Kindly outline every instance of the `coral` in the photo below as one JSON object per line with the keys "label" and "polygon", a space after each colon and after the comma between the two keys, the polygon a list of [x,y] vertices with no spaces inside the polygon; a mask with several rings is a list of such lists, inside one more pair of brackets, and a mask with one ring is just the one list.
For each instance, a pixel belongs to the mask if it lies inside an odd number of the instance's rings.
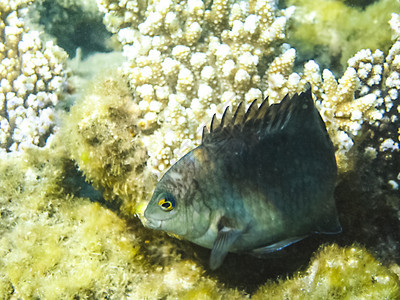
{"label": "coral", "polygon": [[[42,149],[28,149],[24,152],[10,154],[0,161],[0,202],[1,206],[0,241],[0,298],[7,299],[14,297],[24,299],[31,298],[54,299],[86,298],[135,299],[151,298],[180,299],[249,299],[245,292],[225,287],[214,274],[211,278],[196,261],[181,257],[183,252],[193,255],[190,244],[177,246],[172,239],[144,229],[138,221],[125,221],[109,209],[73,194],[71,184],[66,180],[73,167],[66,150],[64,137],[58,132],[50,147]],[[263,284],[251,298],[258,299],[267,297],[273,299],[291,298],[308,299],[331,298],[335,299],[371,297],[377,299],[395,299],[399,297],[398,266],[385,267],[361,246],[342,247],[331,245],[322,247],[315,255],[306,271],[297,273],[288,279]]]}
{"label": "coral", "polygon": [[17,151],[27,147],[37,146],[41,147],[45,145],[47,138],[54,132],[55,120],[54,108],[58,101],[65,82],[65,76],[63,65],[66,59],[66,54],[62,49],[50,42],[43,44],[37,31],[33,31],[26,27],[23,19],[26,14],[26,9],[32,1],[18,1],[2,1],[0,5],[1,16],[0,21],[0,80],[1,84],[0,91],[0,150],[5,151]]}
{"label": "coral", "polygon": [[398,12],[400,8],[399,1],[385,0],[374,1],[364,8],[362,8],[352,5],[354,1],[347,5],[342,0],[321,0],[317,1],[301,0],[290,0],[286,2],[290,5],[296,5],[296,12],[294,16],[294,23],[289,32],[289,38],[288,42],[295,47],[302,57],[317,59],[321,63],[326,67],[340,71],[346,65],[346,61],[355,53],[363,49],[369,48],[373,51],[380,49],[384,51],[388,50],[391,44],[391,34],[390,30],[386,25],[390,18],[392,12]]}
{"label": "coral", "polygon": [[342,248],[334,244],[333,245],[322,247],[312,260],[308,268],[305,272],[300,272],[291,278],[285,280],[281,280],[277,283],[268,283],[259,289],[252,299],[264,299],[267,293],[269,299],[396,299],[400,297],[399,278],[394,272],[383,266],[366,250],[363,247],[357,246]]}
{"label": "coral", "polygon": [[[392,62],[386,62],[383,51],[362,50],[348,61],[348,68],[338,81],[328,68],[321,72],[318,64],[312,60],[305,63],[303,72],[294,72],[296,55],[296,50],[284,44],[286,23],[295,9],[278,10],[273,1],[228,2],[224,1],[215,2],[208,8],[200,1],[192,0],[176,3],[172,1],[150,4],[145,11],[137,8],[144,4],[137,2],[133,6],[98,0],[99,8],[105,12],[105,22],[108,28],[117,34],[128,62],[124,66],[124,73],[129,79],[130,86],[141,111],[138,125],[143,130],[142,140],[147,149],[149,157],[147,164],[154,173],[159,176],[178,159],[200,143],[202,127],[210,121],[213,114],[220,115],[227,105],[234,107],[243,100],[247,105],[253,100],[268,97],[270,103],[278,103],[285,95],[303,91],[307,81],[311,83],[316,102],[337,150],[336,154],[340,170],[344,172],[352,167],[348,154],[361,130],[363,124],[380,122],[383,115],[380,107],[384,101],[379,91],[384,90],[384,66]],[[196,33],[192,38],[187,37],[188,32],[193,32],[188,28],[196,28]],[[396,29],[396,19],[395,14],[390,24]],[[393,99],[384,104],[389,105]]]}
{"label": "coral", "polygon": [[[226,287],[214,276],[210,278],[196,260],[181,257],[182,253],[194,257],[190,244],[175,245],[174,240],[144,229],[137,220],[128,222],[123,220],[110,210],[86,199],[74,196],[70,182],[66,181],[73,166],[64,147],[65,141],[64,137],[59,131],[48,148],[40,149],[28,149],[24,152],[10,154],[0,161],[0,202],[1,206],[0,241],[0,297],[5,300],[11,297],[56,299],[65,298],[86,298],[100,299],[106,297],[113,299],[129,298],[138,299],[146,298],[185,299],[201,298],[208,299],[247,299],[245,292]],[[268,297],[273,299],[294,298],[320,299],[329,297],[334,299],[371,297],[378,299],[395,299],[399,297],[399,291],[398,266],[385,267],[363,248],[359,246],[341,248],[336,245],[323,246],[315,255],[306,271],[294,274],[291,278],[263,284],[251,298],[258,299]]]}
{"label": "coral", "polygon": [[[345,162],[348,158],[347,153],[360,134],[363,124],[373,124],[377,126],[386,121],[388,115],[392,115],[390,118],[390,122],[394,123],[398,121],[394,107],[399,107],[397,102],[400,85],[396,84],[396,80],[399,68],[396,61],[399,57],[400,46],[400,42],[396,41],[391,47],[386,58],[381,50],[377,50],[373,52],[369,49],[361,50],[347,62],[349,66],[340,80],[336,83],[330,70],[324,70],[322,76],[323,81],[322,84],[316,84],[315,87],[320,87],[319,92],[323,101],[318,102],[319,108],[326,123],[330,134],[338,148],[336,153],[339,161]],[[381,151],[383,147],[377,146],[376,149]]]}
{"label": "coral", "polygon": [[141,110],[139,125],[143,131],[143,141],[147,148],[149,155],[148,165],[155,174],[159,175],[190,149],[199,144],[203,125],[209,122],[214,112],[222,113],[223,109],[230,104],[237,105],[241,100],[249,103],[256,98],[263,98],[262,86],[270,83],[262,81],[268,60],[285,51],[281,46],[285,35],[286,24],[294,9],[278,10],[274,1],[214,1],[208,8],[202,0],[176,1],[154,1],[146,6],[144,1],[121,2],[104,0],[97,0],[99,7],[105,14],[105,24],[111,31],[116,33],[122,45],[124,54],[128,61],[124,66],[124,72],[129,78],[130,87]]}
{"label": "coral", "polygon": [[398,14],[392,13],[392,17],[390,21],[389,22],[391,26],[392,31],[394,32],[393,37],[393,39],[398,40],[400,37],[400,18]]}
{"label": "coral", "polygon": [[76,162],[80,169],[96,188],[100,189],[107,200],[123,200],[121,211],[128,215],[133,215],[137,209],[137,205],[147,199],[154,184],[154,179],[149,176],[144,168],[147,157],[146,149],[141,140],[140,129],[137,124],[140,111],[139,107],[133,100],[127,84],[127,80],[116,71],[112,72],[108,71],[111,75],[106,76],[87,89],[87,95],[78,101],[72,108],[68,116],[64,121],[62,132],[72,157]]}

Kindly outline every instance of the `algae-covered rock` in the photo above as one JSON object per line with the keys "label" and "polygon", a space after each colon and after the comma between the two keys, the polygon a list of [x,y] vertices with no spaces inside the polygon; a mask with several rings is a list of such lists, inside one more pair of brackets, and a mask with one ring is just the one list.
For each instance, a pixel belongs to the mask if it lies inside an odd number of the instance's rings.
{"label": "algae-covered rock", "polygon": [[[137,220],[126,221],[110,210],[88,199],[74,196],[68,178],[74,168],[59,140],[55,142],[59,147],[28,151],[23,154],[5,156],[0,161],[0,202],[1,206],[0,239],[0,299],[7,299],[140,299],[172,299],[189,297],[193,295],[207,299],[215,299],[225,297],[232,299],[242,299],[244,292],[226,288],[216,280],[206,276],[203,268],[192,260],[181,258],[171,240],[164,237],[150,235]],[[155,255],[163,255],[164,263],[157,262]]]}
{"label": "algae-covered rock", "polygon": [[95,82],[87,91],[87,95],[72,107],[69,115],[65,118],[63,130],[64,140],[67,144],[72,157],[86,177],[96,188],[100,189],[107,200],[122,200],[121,210],[124,214],[133,215],[138,210],[137,205],[147,199],[147,194],[151,189],[155,181],[144,169],[147,157],[147,151],[140,139],[140,131],[137,124],[140,111],[137,104],[133,100],[125,79],[116,71]]}
{"label": "algae-covered rock", "polygon": [[300,272],[291,278],[274,283],[267,283],[259,289],[252,299],[265,299],[266,295],[270,299],[398,299],[400,296],[399,277],[394,273],[380,263],[367,251],[363,247],[355,246],[342,248],[334,244],[332,245],[323,247],[316,255],[305,272]]}
{"label": "algae-covered rock", "polygon": [[43,150],[34,150],[21,154],[4,157],[0,162],[1,176],[0,201],[1,205],[0,272],[0,299],[7,299],[13,296],[20,299],[65,299],[92,295],[98,298],[105,293],[118,295],[118,286],[127,280],[124,274],[129,268],[128,263],[134,259],[141,262],[141,256],[138,252],[138,245],[134,245],[135,238],[127,231],[126,222],[118,218],[116,214],[87,199],[75,197],[68,193],[68,188],[63,183],[68,170],[73,166],[60,148],[47,148]]}

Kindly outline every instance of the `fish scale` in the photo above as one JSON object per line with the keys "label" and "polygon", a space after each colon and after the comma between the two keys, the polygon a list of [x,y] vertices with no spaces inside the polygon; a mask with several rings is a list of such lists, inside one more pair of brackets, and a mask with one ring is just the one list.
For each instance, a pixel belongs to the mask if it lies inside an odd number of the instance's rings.
{"label": "fish scale", "polygon": [[258,256],[277,251],[314,233],[337,233],[341,231],[333,196],[337,171],[333,145],[329,138],[325,126],[313,102],[310,87],[306,92],[294,95],[291,99],[288,95],[278,104],[269,105],[266,99],[258,108],[255,100],[246,111],[241,103],[233,114],[227,108],[220,121],[213,117],[209,130],[203,129],[202,144],[191,151],[173,165],[159,181],[145,211],[145,226],[181,236],[198,245],[212,249],[210,257],[210,269],[216,269],[221,265],[228,252],[249,252]]}

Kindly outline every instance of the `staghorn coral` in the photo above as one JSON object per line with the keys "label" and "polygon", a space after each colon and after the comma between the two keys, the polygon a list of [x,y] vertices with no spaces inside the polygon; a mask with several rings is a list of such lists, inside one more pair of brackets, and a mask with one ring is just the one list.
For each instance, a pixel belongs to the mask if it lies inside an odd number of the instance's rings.
{"label": "staghorn coral", "polygon": [[38,31],[33,31],[26,27],[23,19],[27,12],[27,7],[33,1],[13,1],[0,1],[0,11],[1,15],[0,22],[0,80],[1,84],[0,91],[0,151],[17,151],[27,147],[37,146],[41,147],[45,145],[47,138],[54,132],[55,120],[54,106],[58,103],[65,81],[65,76],[63,65],[67,56],[65,52],[51,41],[44,44],[40,39]]}
{"label": "staghorn coral", "polygon": [[[336,153],[339,169],[342,173],[352,169],[351,156],[349,152],[362,134],[363,125],[370,124],[380,125],[387,117],[383,117],[396,105],[399,91],[398,76],[398,62],[399,44],[395,40],[386,57],[382,51],[378,50],[373,52],[369,49],[361,50],[348,60],[348,67],[341,78],[337,79],[330,70],[325,69],[321,72],[319,65],[313,60],[306,62],[302,73],[292,72],[295,58],[295,51],[293,47],[274,59],[267,72],[269,77],[266,93],[272,103],[280,100],[288,93],[291,95],[304,89],[306,82],[310,82],[317,106],[326,125],[332,140],[336,148]],[[396,24],[398,14],[393,14],[391,21],[393,29],[393,39],[398,35]],[[391,150],[397,150],[396,142],[392,138],[392,142],[388,141],[384,145],[390,145]],[[392,112],[391,122],[396,122],[398,118],[394,108]],[[375,146],[376,150],[381,149],[388,149]]]}
{"label": "staghorn coral", "polygon": [[264,299],[268,292],[268,299],[396,299],[400,297],[399,280],[398,275],[389,269],[384,267],[366,250],[359,246],[355,246],[342,248],[334,244],[333,245],[322,247],[312,260],[308,268],[305,272],[300,272],[291,278],[285,280],[281,280],[277,283],[269,283],[260,288],[251,299]]}

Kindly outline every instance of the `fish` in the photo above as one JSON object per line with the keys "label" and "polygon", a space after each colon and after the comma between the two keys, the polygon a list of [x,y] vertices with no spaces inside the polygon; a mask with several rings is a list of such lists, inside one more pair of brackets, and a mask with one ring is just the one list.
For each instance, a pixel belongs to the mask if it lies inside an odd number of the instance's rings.
{"label": "fish", "polygon": [[258,108],[256,100],[246,110],[242,102],[234,112],[227,108],[219,122],[214,114],[209,130],[204,126],[201,144],[189,152],[168,169],[158,182],[144,213],[145,220],[144,226],[152,229],[164,231],[172,235],[177,236],[211,250],[209,265],[211,271],[219,268],[229,252],[245,252],[258,256],[263,256],[286,247],[316,233],[333,234],[342,232],[334,199],[337,170],[334,147],[327,132],[325,125],[313,101],[310,87],[305,91],[291,97],[287,94],[280,103],[269,105],[267,97]]}

